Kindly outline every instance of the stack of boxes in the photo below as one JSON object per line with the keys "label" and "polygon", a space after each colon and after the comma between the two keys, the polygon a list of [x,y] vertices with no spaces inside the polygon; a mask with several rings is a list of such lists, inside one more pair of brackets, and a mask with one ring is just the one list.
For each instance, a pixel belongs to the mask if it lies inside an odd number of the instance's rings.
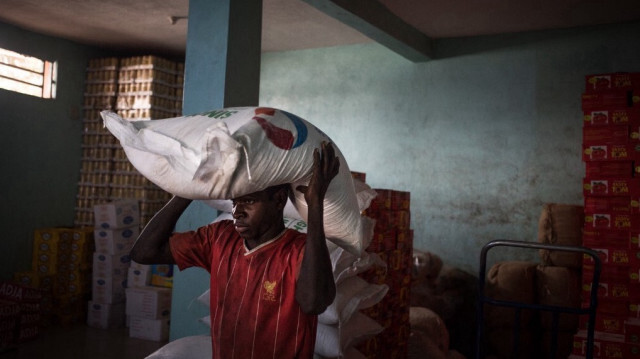
{"label": "stack of boxes", "polygon": [[138,200],[121,200],[95,206],[94,210],[95,224],[95,251],[93,255],[92,298],[88,303],[87,325],[104,329],[122,327],[125,323],[125,292],[130,261],[129,253],[139,233],[140,218]]}
{"label": "stack of boxes", "polygon": [[[586,90],[582,97],[582,108],[584,113],[582,158],[585,163],[586,173],[583,184],[585,220],[583,231],[583,245],[596,251],[600,256],[602,267],[598,292],[598,303],[595,329],[595,358],[625,358],[640,357],[640,279],[640,247],[638,241],[640,237],[640,135],[640,73],[612,73],[586,76]],[[593,273],[593,261],[590,256],[584,255],[582,271],[582,298],[584,307],[588,307]],[[581,316],[580,331],[575,335],[573,355],[578,358],[585,354],[587,316]]]}
{"label": "stack of boxes", "polygon": [[140,202],[142,226],[170,199],[170,194],[160,189],[137,172],[127,159],[126,155],[114,136],[104,127],[100,112],[106,110],[116,112],[124,118],[134,120],[151,120],[180,116],[182,105],[182,88],[184,68],[183,64],[152,56],[140,56],[128,58],[107,58],[91,60],[87,72],[87,82],[83,115],[84,130],[82,146],[83,154],[76,208],[75,224],[79,226],[94,226],[93,209],[95,205],[122,199],[137,198]]}
{"label": "stack of boxes", "polygon": [[93,250],[93,234],[90,229],[82,228],[51,227],[34,230],[34,234],[31,270],[14,273],[13,280],[0,283],[0,343],[4,346],[12,343],[25,341],[36,337],[43,326],[53,323],[65,325],[82,322],[86,316],[85,303],[90,292],[91,254]]}
{"label": "stack of boxes", "polygon": [[408,343],[410,331],[409,316],[413,242],[413,231],[410,227],[410,192],[382,189],[375,189],[377,196],[366,210],[364,214],[376,221],[372,243],[366,250],[371,253],[375,253],[387,264],[387,268],[376,267],[360,275],[368,282],[375,284],[386,284],[389,288],[387,295],[377,304],[361,312],[375,320],[383,326],[384,330],[379,334],[358,345],[358,350],[368,358],[406,358],[408,354]]}

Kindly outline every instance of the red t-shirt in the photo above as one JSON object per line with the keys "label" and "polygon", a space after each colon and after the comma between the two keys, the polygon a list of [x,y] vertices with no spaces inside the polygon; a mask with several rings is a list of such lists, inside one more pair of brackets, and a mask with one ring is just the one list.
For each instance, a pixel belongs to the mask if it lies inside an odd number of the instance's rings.
{"label": "red t-shirt", "polygon": [[232,221],[227,220],[211,224],[190,232],[173,234],[170,241],[173,258],[180,269],[196,266],[206,268],[210,273],[210,306],[213,359],[313,358],[318,316],[304,314],[295,299],[296,280],[305,244],[305,235],[296,231],[288,229],[278,238],[250,250],[245,246],[244,241],[235,230]]}

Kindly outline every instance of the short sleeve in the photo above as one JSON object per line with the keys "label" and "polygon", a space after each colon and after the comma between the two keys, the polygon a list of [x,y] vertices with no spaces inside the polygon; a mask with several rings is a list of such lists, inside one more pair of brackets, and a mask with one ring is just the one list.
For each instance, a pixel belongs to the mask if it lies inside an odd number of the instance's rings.
{"label": "short sleeve", "polygon": [[170,249],[176,264],[181,271],[190,267],[201,267],[209,271],[211,264],[212,246],[220,236],[221,232],[230,225],[231,221],[221,221],[201,227],[194,231],[190,231],[178,233],[174,233],[170,238]]}

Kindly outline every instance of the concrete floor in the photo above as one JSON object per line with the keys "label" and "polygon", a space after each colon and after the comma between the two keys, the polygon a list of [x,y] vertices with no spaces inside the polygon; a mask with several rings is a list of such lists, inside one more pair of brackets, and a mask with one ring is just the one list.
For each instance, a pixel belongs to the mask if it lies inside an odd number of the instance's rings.
{"label": "concrete floor", "polygon": [[144,340],[129,337],[128,328],[113,329],[105,330],[90,327],[84,324],[77,324],[70,326],[44,328],[37,338],[20,344],[0,353],[0,359],[115,359],[142,359],[167,343]]}

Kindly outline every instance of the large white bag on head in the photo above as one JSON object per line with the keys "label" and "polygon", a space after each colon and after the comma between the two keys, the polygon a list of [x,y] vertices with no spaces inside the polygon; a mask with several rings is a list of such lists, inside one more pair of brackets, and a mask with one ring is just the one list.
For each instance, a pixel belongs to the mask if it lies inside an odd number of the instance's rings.
{"label": "large white bag on head", "polygon": [[[223,109],[195,115],[149,121],[127,121],[113,112],[105,111],[101,113],[106,126],[120,141],[130,162],[145,177],[166,191],[185,198],[205,200],[234,198],[280,184],[291,183],[294,197],[292,201],[297,211],[303,219],[307,220],[307,209],[303,194],[294,190],[298,185],[307,185],[312,173],[313,152],[324,141],[331,141],[329,137],[310,123],[290,113],[270,108],[248,107]],[[340,161],[340,171],[329,187],[325,198],[324,215],[325,234],[328,239],[359,256],[364,250],[363,243],[371,237],[373,232],[373,221],[361,215],[350,170],[338,147],[333,144]]]}

